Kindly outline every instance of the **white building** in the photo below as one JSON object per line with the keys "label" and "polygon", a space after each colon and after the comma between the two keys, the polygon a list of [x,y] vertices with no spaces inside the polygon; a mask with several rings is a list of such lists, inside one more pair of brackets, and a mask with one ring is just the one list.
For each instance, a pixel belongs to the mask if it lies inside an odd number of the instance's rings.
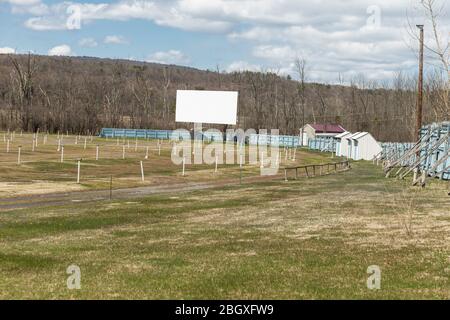
{"label": "white building", "polygon": [[346,132],[337,135],[333,138],[336,140],[336,148],[335,152],[336,156],[347,157],[348,155],[348,142],[347,138],[353,135],[352,134],[352,133],[346,131]]}
{"label": "white building", "polygon": [[333,137],[339,134],[346,132],[346,131],[341,125],[337,124],[307,124],[302,128],[300,130],[300,137],[303,143],[303,145],[307,146],[310,139],[314,139],[318,137]]}
{"label": "white building", "polygon": [[370,133],[366,132],[358,132],[346,138],[348,142],[347,144],[348,148],[347,153],[348,157],[354,160],[372,160],[375,156],[379,155],[382,150],[381,146],[373,137]]}

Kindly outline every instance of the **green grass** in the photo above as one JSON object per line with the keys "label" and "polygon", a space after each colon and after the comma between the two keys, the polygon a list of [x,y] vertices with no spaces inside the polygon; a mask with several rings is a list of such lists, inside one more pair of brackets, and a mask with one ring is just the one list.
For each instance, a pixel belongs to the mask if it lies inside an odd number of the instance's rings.
{"label": "green grass", "polygon": [[[0,298],[66,298],[89,299],[93,298],[198,299],[426,299],[450,299],[449,201],[444,184],[434,181],[425,189],[409,187],[408,181],[398,181],[384,178],[381,169],[364,162],[354,163],[352,171],[326,176],[287,182],[280,180],[255,184],[168,195],[157,195],[130,201],[119,201],[0,212]],[[367,290],[367,267],[371,265],[379,265],[382,271],[382,289],[378,291]],[[68,290],[66,286],[66,267],[76,263],[81,269],[81,290]],[[412,234],[408,233],[403,224],[404,220],[412,221]]]}

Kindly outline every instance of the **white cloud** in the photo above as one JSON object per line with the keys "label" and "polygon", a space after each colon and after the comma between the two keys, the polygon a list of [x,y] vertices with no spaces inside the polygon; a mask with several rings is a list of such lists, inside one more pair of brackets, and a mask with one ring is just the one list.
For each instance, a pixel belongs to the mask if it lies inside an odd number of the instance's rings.
{"label": "white cloud", "polygon": [[12,48],[8,47],[0,47],[0,54],[15,54],[16,52],[16,50]]}
{"label": "white cloud", "polygon": [[78,44],[82,47],[87,47],[91,48],[99,46],[98,45],[97,41],[93,38],[83,38],[79,40]]}
{"label": "white cloud", "polygon": [[48,51],[48,55],[53,56],[70,56],[73,54],[70,46],[65,44],[57,46],[56,46],[52,48]]}
{"label": "white cloud", "polygon": [[243,71],[261,71],[261,67],[253,64],[251,64],[245,61],[236,61],[232,63],[226,68],[227,73],[228,72]]}
{"label": "white cloud", "polygon": [[190,62],[189,58],[184,54],[181,52],[177,50],[168,50],[170,51],[162,52],[163,51],[152,53],[154,54],[149,55],[148,59],[145,59],[149,62],[165,64],[186,64]]}
{"label": "white cloud", "polygon": [[[338,72],[348,77],[360,73],[382,78],[386,75],[404,68],[409,69],[413,63],[414,55],[406,44],[410,39],[406,31],[406,11],[415,24],[419,13],[412,4],[420,0],[336,0],[332,1],[316,0],[154,0],[113,0],[102,3],[91,0],[81,3],[67,1],[46,5],[39,0],[4,0],[17,7],[16,12],[26,12],[29,16],[24,25],[34,30],[67,30],[68,8],[72,5],[77,5],[81,13],[81,28],[91,22],[101,20],[125,21],[135,19],[148,20],[157,25],[192,31],[220,33],[235,45],[245,44],[249,49],[250,57],[241,58],[249,62],[235,61],[228,67],[255,67],[259,65],[288,72],[292,71],[292,61],[297,55],[305,58],[310,67],[312,80],[319,81],[336,79]],[[153,61],[177,61],[175,55],[164,56],[164,52],[156,52]],[[450,19],[443,17],[440,21],[443,31],[450,29]],[[435,0],[447,6],[442,12],[449,11],[449,0]],[[448,42],[448,31],[445,31],[443,44]],[[120,39],[110,39],[109,43],[121,43]],[[426,30],[431,31],[430,26],[426,26]],[[433,35],[429,34],[425,37],[429,39]]]}
{"label": "white cloud", "polygon": [[116,35],[110,35],[105,37],[103,42],[106,44],[126,44],[128,43],[126,39],[124,37]]}
{"label": "white cloud", "polygon": [[[13,5],[24,6],[32,5],[37,4],[41,2],[41,0],[3,0],[3,2],[7,2]],[[0,2],[2,2],[1,0]]]}

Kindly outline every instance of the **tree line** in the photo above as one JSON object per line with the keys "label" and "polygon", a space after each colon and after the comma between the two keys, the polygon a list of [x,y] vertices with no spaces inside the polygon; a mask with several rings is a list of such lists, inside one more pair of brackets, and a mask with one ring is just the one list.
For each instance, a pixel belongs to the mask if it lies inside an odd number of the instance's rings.
{"label": "tree line", "polygon": [[[277,128],[283,134],[297,135],[302,125],[306,123],[339,123],[351,131],[368,131],[381,141],[412,141],[415,135],[416,77],[399,72],[391,81],[377,82],[360,75],[346,83],[330,84],[311,83],[307,81],[308,71],[307,61],[300,59],[296,61],[296,75],[286,76],[269,71],[263,72],[252,72],[246,71],[229,73],[180,67],[123,60],[69,57],[54,57],[30,55],[0,55],[0,129],[7,130],[41,131],[79,133],[97,133],[103,127],[170,129],[181,127],[190,128],[190,124],[175,124],[176,89],[208,90],[235,90],[239,92],[238,128],[270,129]],[[450,108],[444,94],[448,79],[437,72],[428,74],[425,83],[424,123],[450,119]]]}

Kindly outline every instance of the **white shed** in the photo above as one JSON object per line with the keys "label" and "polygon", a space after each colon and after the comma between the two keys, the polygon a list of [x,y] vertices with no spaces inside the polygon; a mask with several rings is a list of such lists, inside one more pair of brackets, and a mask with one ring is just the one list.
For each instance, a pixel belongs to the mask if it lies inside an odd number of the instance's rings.
{"label": "white shed", "polygon": [[382,147],[373,137],[370,133],[366,132],[359,132],[347,137],[349,150],[347,150],[350,158],[354,160],[372,160],[376,156],[382,151]]}
{"label": "white shed", "polygon": [[345,132],[335,136],[334,138],[336,141],[336,151],[335,149],[336,156],[348,156],[348,151],[347,153],[348,147],[348,143],[347,138],[353,134],[347,131]]}

